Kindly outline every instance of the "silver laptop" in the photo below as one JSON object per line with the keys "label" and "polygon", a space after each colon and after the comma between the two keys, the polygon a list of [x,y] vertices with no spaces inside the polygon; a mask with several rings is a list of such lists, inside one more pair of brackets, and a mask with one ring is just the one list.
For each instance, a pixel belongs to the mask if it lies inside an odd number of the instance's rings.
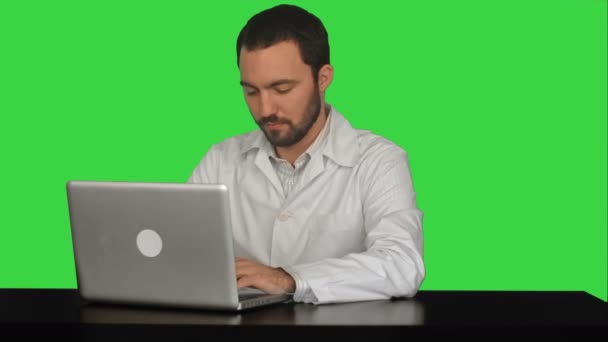
{"label": "silver laptop", "polygon": [[254,289],[238,289],[236,282],[228,191],[224,185],[200,184],[69,181],[67,185],[69,212],[77,275],[78,290],[85,300],[91,301],[226,310],[240,310],[282,302],[291,298],[287,295],[270,295]]}

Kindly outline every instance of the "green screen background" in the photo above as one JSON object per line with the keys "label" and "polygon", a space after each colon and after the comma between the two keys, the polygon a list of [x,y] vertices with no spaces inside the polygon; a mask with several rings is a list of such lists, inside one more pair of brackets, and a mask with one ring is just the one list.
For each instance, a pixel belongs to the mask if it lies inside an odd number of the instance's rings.
{"label": "green screen background", "polygon": [[[293,1],[321,17],[329,32],[335,79],[326,96],[357,128],[369,129],[394,141],[408,151],[419,207],[424,211],[425,257],[428,273],[423,290],[584,290],[607,300],[607,108],[606,0],[505,1]],[[66,180],[75,179],[184,182],[212,143],[256,128],[243,100],[236,63],[235,38],[248,18],[278,1],[173,2],[125,1],[0,2],[0,139],[1,149],[0,287],[76,288],[76,282],[65,190]]]}

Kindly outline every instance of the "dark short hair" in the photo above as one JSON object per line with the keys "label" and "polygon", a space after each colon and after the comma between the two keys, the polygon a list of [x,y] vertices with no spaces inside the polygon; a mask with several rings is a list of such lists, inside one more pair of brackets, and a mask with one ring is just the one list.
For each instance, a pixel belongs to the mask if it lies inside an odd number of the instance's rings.
{"label": "dark short hair", "polygon": [[277,43],[285,41],[293,41],[298,45],[303,62],[311,67],[315,83],[318,78],[318,72],[323,65],[330,64],[328,36],[327,32],[320,19],[302,8],[292,5],[282,4],[263,11],[250,18],[239,34],[237,41],[237,67],[240,62],[240,52],[243,45],[247,50],[252,50],[269,47]]}

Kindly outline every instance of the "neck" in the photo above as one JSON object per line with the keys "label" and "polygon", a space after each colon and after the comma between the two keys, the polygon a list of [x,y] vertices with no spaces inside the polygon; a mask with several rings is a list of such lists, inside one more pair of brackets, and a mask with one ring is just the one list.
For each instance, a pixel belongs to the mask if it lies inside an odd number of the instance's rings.
{"label": "neck", "polygon": [[275,147],[275,151],[278,157],[282,159],[286,160],[293,166],[298,157],[304,153],[312,144],[318,136],[325,124],[327,117],[329,107],[322,105],[321,112],[316,121],[305,136],[297,143],[291,146],[285,147]]}

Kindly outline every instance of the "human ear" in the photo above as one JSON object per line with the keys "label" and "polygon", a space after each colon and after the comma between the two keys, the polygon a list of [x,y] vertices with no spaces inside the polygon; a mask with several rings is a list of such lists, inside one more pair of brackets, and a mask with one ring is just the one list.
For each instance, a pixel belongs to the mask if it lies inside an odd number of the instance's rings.
{"label": "human ear", "polygon": [[334,70],[332,66],[328,64],[326,64],[320,68],[318,75],[318,82],[319,90],[320,92],[324,92],[330,85],[332,83],[333,79]]}

